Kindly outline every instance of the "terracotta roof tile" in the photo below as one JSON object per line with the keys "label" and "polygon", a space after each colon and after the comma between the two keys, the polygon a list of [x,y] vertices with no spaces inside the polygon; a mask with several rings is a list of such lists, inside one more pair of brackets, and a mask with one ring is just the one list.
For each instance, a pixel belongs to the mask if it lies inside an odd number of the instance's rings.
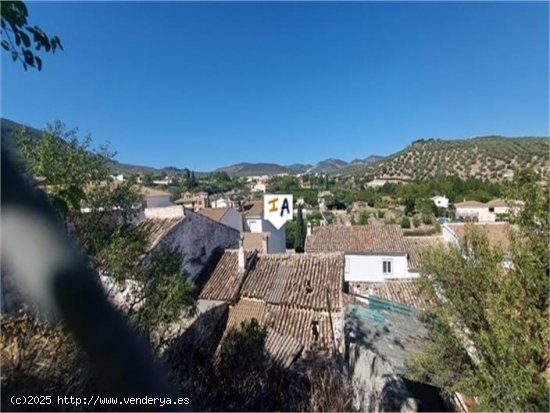
{"label": "terracotta roof tile", "polygon": [[148,247],[149,251],[155,248],[169,232],[186,218],[168,218],[166,219],[145,219],[137,224],[138,228],[144,230],[147,235]]}
{"label": "terracotta roof tile", "polygon": [[243,215],[252,217],[261,216],[263,215],[263,202],[261,201],[251,201],[243,205],[243,212],[242,210]]}
{"label": "terracotta roof tile", "polygon": [[422,293],[417,283],[419,281],[412,279],[406,280],[387,280],[383,282],[375,282],[361,283],[357,289],[361,294],[366,296],[371,295],[385,300],[392,301],[397,303],[404,304],[417,310],[424,310],[435,303],[435,299]]}
{"label": "terracotta roof tile", "polygon": [[[332,347],[332,336],[328,312],[305,309],[293,308],[288,306],[272,305],[268,305],[268,314],[265,324],[276,331],[280,334],[292,336],[303,345],[306,350],[310,350],[315,347],[320,348],[328,348]],[[335,312],[331,314],[336,325],[339,314]],[[314,332],[314,328],[318,331],[318,335],[316,339]]]}
{"label": "terracotta roof tile", "polygon": [[340,293],[343,280],[344,262],[343,254],[259,254],[258,258],[250,270],[243,285],[240,296],[265,300],[272,303],[295,305],[303,308],[320,309],[327,309],[326,288],[328,287],[332,308],[340,308]]}
{"label": "terracotta roof tile", "polygon": [[230,208],[204,208],[200,210],[199,209],[198,213],[208,218],[217,222],[218,222],[222,219],[229,209]]}
{"label": "terracotta roof tile", "polygon": [[474,224],[447,224],[447,227],[453,231],[460,241],[462,240],[466,234],[469,228],[480,231],[487,236],[490,245],[494,248],[499,247],[506,253],[508,253],[510,249],[510,244],[508,235],[511,228],[513,228],[509,223]]}
{"label": "terracotta roof tile", "polygon": [[335,252],[337,251],[355,253],[406,253],[406,247],[402,229],[397,225],[377,225],[355,226],[330,225],[314,228],[312,235],[308,236],[306,242],[306,252]]}
{"label": "terracotta roof tile", "polygon": [[[226,250],[214,269],[199,295],[199,299],[226,301],[233,301],[237,296],[239,287],[243,278],[245,271],[238,266],[238,250]],[[249,259],[251,254],[246,252],[246,258]]]}
{"label": "terracotta roof tile", "polygon": [[444,239],[440,236],[427,236],[423,237],[419,236],[420,237],[405,237],[405,239],[408,257],[408,264],[409,270],[419,270],[421,265],[421,259],[422,255],[425,251],[431,247],[440,246],[445,246]]}
{"label": "terracotta roof tile", "polygon": [[262,233],[244,232],[241,234],[243,238],[243,248],[247,251],[251,251],[256,250],[260,252],[268,252],[264,250],[263,241],[263,237],[269,235],[269,233]]}
{"label": "terracotta roof tile", "polygon": [[466,201],[459,203],[455,204],[455,207],[463,207],[461,208],[468,207],[487,207],[487,204],[481,202],[475,201]]}
{"label": "terracotta roof tile", "polygon": [[[303,309],[280,305],[274,305],[268,304],[261,300],[242,298],[230,311],[226,331],[233,327],[240,328],[242,322],[255,318],[259,324],[283,336],[273,340],[272,346],[269,350],[270,354],[284,353],[288,354],[293,352],[288,349],[305,348],[309,350],[315,346],[319,348],[328,348],[333,346],[328,312]],[[336,324],[340,313],[332,313],[334,323]],[[319,334],[316,340],[313,331],[314,323]],[[284,339],[288,337],[293,339]]]}

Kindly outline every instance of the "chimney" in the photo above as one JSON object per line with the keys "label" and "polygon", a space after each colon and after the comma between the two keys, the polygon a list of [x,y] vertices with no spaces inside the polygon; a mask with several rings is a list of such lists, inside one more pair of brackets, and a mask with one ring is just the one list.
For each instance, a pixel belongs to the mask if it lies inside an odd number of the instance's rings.
{"label": "chimney", "polygon": [[312,229],[311,222],[308,222],[307,225],[307,236],[310,236],[312,233]]}
{"label": "chimney", "polygon": [[269,234],[265,233],[262,236],[262,252],[264,253],[268,253],[268,242]]}
{"label": "chimney", "polygon": [[244,247],[243,245],[244,241],[244,237],[242,236],[241,236],[239,241],[238,258],[238,264],[240,268],[244,270],[246,262],[245,261]]}

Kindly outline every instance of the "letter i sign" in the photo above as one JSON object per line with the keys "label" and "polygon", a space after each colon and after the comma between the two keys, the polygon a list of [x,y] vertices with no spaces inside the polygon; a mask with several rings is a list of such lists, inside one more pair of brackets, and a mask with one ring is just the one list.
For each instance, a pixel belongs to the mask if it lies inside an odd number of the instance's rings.
{"label": "letter i sign", "polygon": [[272,224],[276,229],[280,229],[287,221],[293,219],[293,195],[269,194],[264,196],[264,219],[272,223]]}

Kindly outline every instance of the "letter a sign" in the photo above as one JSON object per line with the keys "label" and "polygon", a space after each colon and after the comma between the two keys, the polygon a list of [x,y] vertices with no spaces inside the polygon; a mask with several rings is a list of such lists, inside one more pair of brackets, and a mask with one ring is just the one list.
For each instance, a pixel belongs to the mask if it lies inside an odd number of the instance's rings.
{"label": "letter a sign", "polygon": [[270,194],[268,195],[264,195],[264,219],[270,222],[276,229],[280,229],[284,225],[286,221],[293,219],[293,195]]}

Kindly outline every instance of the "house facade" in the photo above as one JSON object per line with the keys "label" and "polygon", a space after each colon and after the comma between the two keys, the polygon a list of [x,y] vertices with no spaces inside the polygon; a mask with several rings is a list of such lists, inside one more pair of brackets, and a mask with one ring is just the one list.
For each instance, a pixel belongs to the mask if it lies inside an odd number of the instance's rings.
{"label": "house facade", "polygon": [[456,209],[456,215],[457,219],[476,220],[479,222],[493,222],[496,220],[496,216],[494,212],[490,212],[489,207],[484,203],[476,201],[464,201],[455,205]]}
{"label": "house facade", "polygon": [[276,334],[277,342],[270,343],[266,342],[266,351],[277,358],[281,357],[281,352],[286,353],[285,364],[289,364],[307,351],[315,350],[331,352],[335,346],[339,348],[342,344],[344,307],[342,291],[344,256],[340,253],[288,254],[273,254],[247,253],[242,247],[237,250],[226,250],[214,268],[206,276],[207,280],[201,289],[198,302],[199,309],[207,309],[220,304],[227,303],[231,305],[226,330],[232,327],[239,328],[241,322],[253,318],[268,329],[268,334]]}
{"label": "house facade", "polygon": [[[179,207],[179,211],[174,210],[173,216],[169,216],[165,214],[160,217],[151,216],[136,224],[146,232],[149,244],[146,262],[154,251],[164,245],[177,248],[183,258],[184,268],[190,280],[194,280],[215,250],[219,248],[237,248],[239,244],[240,234],[238,230],[216,221],[198,213]],[[162,208],[165,212],[169,208]]]}
{"label": "house facade", "polygon": [[456,204],[456,217],[463,219],[471,219],[480,222],[494,222],[499,220],[499,215],[506,215],[512,213],[517,213],[522,206],[521,202],[513,201],[508,201],[501,199],[495,199],[485,203],[474,201],[466,201]]}
{"label": "house facade", "polygon": [[170,200],[171,196],[170,192],[147,187],[141,187],[140,191],[143,196],[143,208],[153,208],[164,207],[172,205]]}
{"label": "house facade", "polygon": [[263,218],[263,201],[252,201],[243,205],[244,227],[243,232],[262,233],[268,234],[268,248],[270,253],[281,253],[286,252],[286,235],[285,226],[283,226],[279,229],[277,229],[268,221]]}
{"label": "house facade", "polygon": [[222,208],[203,208],[197,211],[198,213],[211,219],[215,221],[226,225],[239,231],[239,233],[243,232],[243,218],[241,214],[235,209],[231,207],[226,207]]}
{"label": "house facade", "polygon": [[209,197],[208,193],[204,192],[200,192],[196,194],[191,193],[187,191],[182,197],[175,201],[176,204],[181,205],[186,209],[194,211],[198,211],[204,208],[209,207]]}
{"label": "house facade", "polygon": [[379,282],[392,279],[407,279],[419,276],[418,272],[409,270],[409,248],[401,228],[397,225],[376,225],[354,226],[330,225],[315,228],[307,235],[305,249],[307,253],[316,252],[334,252],[339,251],[345,253],[345,271],[344,280],[352,283]]}

